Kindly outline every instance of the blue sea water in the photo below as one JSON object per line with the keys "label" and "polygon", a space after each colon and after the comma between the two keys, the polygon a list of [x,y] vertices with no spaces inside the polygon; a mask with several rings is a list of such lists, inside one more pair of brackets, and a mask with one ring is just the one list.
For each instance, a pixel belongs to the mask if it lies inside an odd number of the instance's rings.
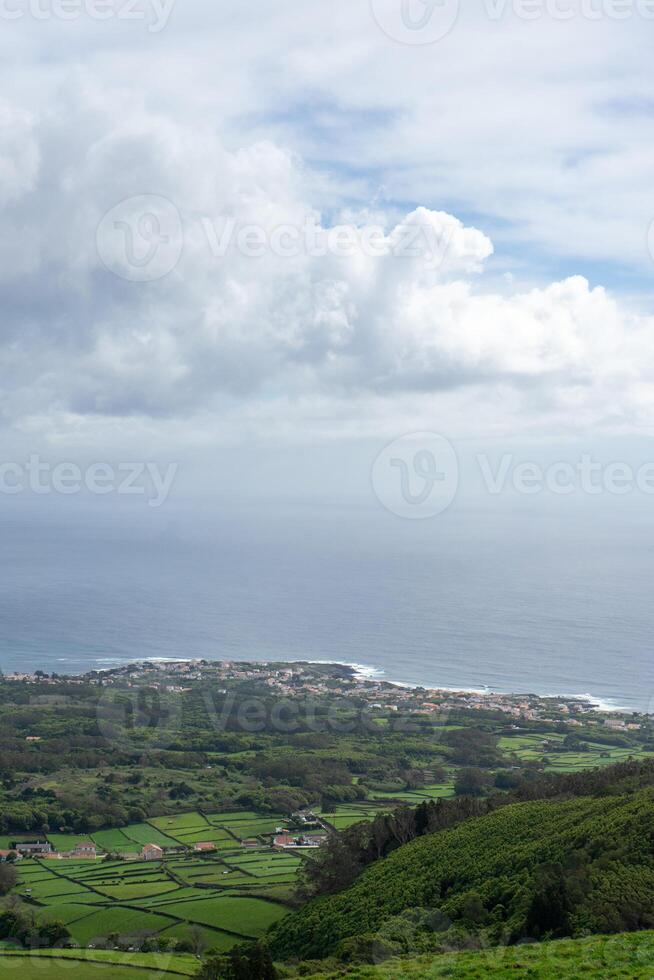
{"label": "blue sea water", "polygon": [[353,662],[378,668],[388,680],[434,686],[590,696],[633,710],[654,710],[654,608],[651,583],[654,570],[654,532],[649,510],[551,508],[523,503],[486,512],[463,506],[431,522],[405,522],[376,508],[330,500],[314,504],[282,502],[223,505],[219,508],[175,504],[153,511],[142,505],[124,510],[67,504],[46,511],[32,503],[3,510],[0,520],[0,667],[6,672],[37,668],[69,674],[143,658],[311,659]]}

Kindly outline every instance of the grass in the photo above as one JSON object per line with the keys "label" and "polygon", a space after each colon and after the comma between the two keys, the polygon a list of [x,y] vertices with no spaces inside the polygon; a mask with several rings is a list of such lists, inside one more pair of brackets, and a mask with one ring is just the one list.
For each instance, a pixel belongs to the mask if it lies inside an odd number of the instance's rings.
{"label": "grass", "polygon": [[188,921],[210,926],[240,935],[255,937],[260,935],[288,912],[283,906],[257,899],[221,897],[217,899],[199,900],[166,906],[166,913],[178,914]]}
{"label": "grass", "polygon": [[68,879],[52,876],[50,880],[30,883],[28,887],[32,889],[32,897],[39,901],[51,899],[63,896],[81,895],[89,892],[84,886]]}
{"label": "grass", "polygon": [[146,844],[155,844],[161,847],[172,847],[176,846],[176,840],[166,835],[149,823],[128,825],[123,832],[127,838],[142,846]]}
{"label": "grass", "polygon": [[64,904],[62,903],[53,908],[50,914],[47,914],[43,917],[62,922],[67,925],[93,913],[93,907],[83,904]]}
{"label": "grass", "polygon": [[138,911],[118,906],[116,907],[105,907],[71,924],[69,928],[74,941],[83,946],[88,945],[115,932],[122,936],[155,934],[174,923],[155,912]]}
{"label": "grass", "polygon": [[[268,883],[293,881],[302,862],[300,859],[288,854],[262,853],[260,857],[249,855],[226,859],[224,863],[229,867],[239,870],[250,876],[263,880]],[[231,884],[235,878],[231,875],[226,880]]]}
{"label": "grass", "polygon": [[[218,952],[226,952],[242,941],[239,937],[234,936],[214,930],[206,929],[196,925],[193,930],[199,929],[208,950],[214,950]],[[189,927],[186,925],[175,925],[158,934],[163,938],[184,940],[188,937]]]}
{"label": "grass", "polygon": [[445,976],[451,980],[505,980],[509,978],[526,977],[534,980],[583,980],[587,977],[596,977],[605,980],[651,980],[653,974],[654,950],[654,932],[641,932],[604,937],[592,937],[588,939],[566,940],[524,946],[503,948],[473,953],[446,954],[388,961],[377,966],[333,969],[327,967],[314,973],[302,974],[308,980],[326,980],[346,976],[358,980],[377,978],[388,980],[436,980]]}
{"label": "grass", "polygon": [[414,805],[433,799],[448,798],[454,796],[454,788],[453,783],[446,783],[422,787],[421,789],[415,790],[382,790],[370,789],[370,797],[375,800],[392,801],[398,804],[405,802]]}
{"label": "grass", "polygon": [[152,818],[148,823],[170,837],[177,838],[179,833],[191,833],[196,830],[198,831],[209,826],[205,818],[196,811],[187,813],[183,813],[171,816]]}
{"label": "grass", "polygon": [[[192,887],[185,887],[181,886],[175,892],[171,892],[164,896],[158,897],[144,898],[138,902],[139,906],[146,908],[157,908],[165,912],[167,905],[177,903],[188,900],[196,900],[200,894],[196,888]],[[202,891],[203,897],[219,896],[220,891],[214,892]]]}
{"label": "grass", "polygon": [[47,833],[47,839],[56,851],[64,852],[73,850],[77,845],[91,843],[91,838],[87,835],[72,835],[56,833]]}
{"label": "grass", "polygon": [[128,883],[112,886],[105,886],[98,889],[105,895],[110,898],[120,901],[132,902],[140,898],[148,898],[173,892],[178,890],[177,884],[169,880],[162,880],[161,882],[145,883],[140,882]]}
{"label": "grass", "polygon": [[0,974],[9,978],[13,975],[24,980],[46,977],[50,980],[84,980],[89,976],[102,980],[152,980],[193,976],[197,969],[197,961],[193,956],[182,955],[127,953],[93,950],[59,950],[55,951],[14,952],[0,951]]}
{"label": "grass", "polygon": [[212,823],[223,826],[231,822],[242,822],[259,819],[261,815],[253,811],[241,810],[243,811],[233,811],[208,815],[208,820]]}
{"label": "grass", "polygon": [[385,807],[378,807],[369,810],[349,811],[339,807],[335,813],[323,813],[322,816],[326,821],[338,830],[342,830],[356,823],[366,820],[373,819],[376,814],[384,811]]}
{"label": "grass", "polygon": [[178,842],[191,847],[194,843],[207,842],[217,843],[224,841],[229,841],[231,846],[234,846],[234,841],[224,830],[210,827],[209,827],[187,834],[178,833]]}
{"label": "grass", "polygon": [[97,832],[92,835],[92,839],[101,850],[106,851],[114,851],[124,853],[135,853],[140,851],[140,847],[135,841],[131,840],[120,829],[113,829]]}
{"label": "grass", "polygon": [[231,822],[225,825],[230,832],[239,839],[273,834],[277,826],[281,825],[280,818],[270,819],[252,820],[245,822]]}

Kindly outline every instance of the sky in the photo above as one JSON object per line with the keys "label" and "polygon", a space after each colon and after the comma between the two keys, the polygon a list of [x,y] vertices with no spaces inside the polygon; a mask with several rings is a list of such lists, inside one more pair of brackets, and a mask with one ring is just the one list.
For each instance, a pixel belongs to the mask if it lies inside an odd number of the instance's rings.
{"label": "sky", "polygon": [[0,419],[4,460],[21,463],[33,452],[53,461],[158,459],[183,463],[189,482],[207,480],[227,452],[243,484],[278,485],[310,493],[357,481],[383,447],[412,433],[438,433],[457,445],[526,452],[535,445],[598,447],[614,460],[622,445],[635,462],[646,457],[654,427],[654,104],[651,62],[654,2],[639,0],[339,0],[328,2],[197,0],[0,0]]}

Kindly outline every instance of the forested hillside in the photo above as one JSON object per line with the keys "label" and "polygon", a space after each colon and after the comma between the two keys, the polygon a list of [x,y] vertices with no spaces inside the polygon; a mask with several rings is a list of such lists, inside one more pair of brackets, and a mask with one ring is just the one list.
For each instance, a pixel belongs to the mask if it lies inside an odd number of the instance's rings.
{"label": "forested hillside", "polygon": [[473,817],[480,817],[515,803],[539,800],[562,800],[571,797],[626,795],[654,784],[654,762],[650,760],[627,762],[604,768],[566,774],[529,773],[527,778],[516,778],[516,788],[509,792],[497,793],[485,798],[467,796],[423,802],[414,808],[400,807],[389,813],[379,813],[370,820],[356,823],[330,839],[315,858],[304,866],[301,891],[305,897],[313,897],[342,891],[356,880],[364,868],[412,840],[423,835],[452,828]]}
{"label": "forested hillside", "polygon": [[372,961],[394,952],[440,949],[442,942],[514,943],[528,938],[541,939],[642,929],[654,926],[654,790],[646,789],[632,795],[514,804],[447,830],[415,839],[374,864],[345,892],[316,900],[283,922],[272,934],[272,953],[281,959],[322,957],[337,951],[357,955],[369,949]]}

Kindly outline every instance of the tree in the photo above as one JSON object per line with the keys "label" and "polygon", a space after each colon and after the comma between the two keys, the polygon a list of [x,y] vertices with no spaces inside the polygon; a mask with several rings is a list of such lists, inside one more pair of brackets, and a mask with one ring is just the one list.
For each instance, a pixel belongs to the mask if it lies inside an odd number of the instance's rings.
{"label": "tree", "polygon": [[197,956],[200,957],[207,947],[207,940],[202,928],[197,925],[191,925],[187,931],[186,936],[186,940],[192,953]]}
{"label": "tree", "polygon": [[17,873],[13,863],[6,863],[0,864],[0,895],[5,895],[15,886],[17,879]]}
{"label": "tree", "polygon": [[537,939],[549,937],[556,938],[570,934],[570,906],[565,879],[560,866],[544,869],[536,886],[526,918],[527,935]]}
{"label": "tree", "polygon": [[489,779],[487,775],[480,770],[475,768],[467,768],[460,771],[455,782],[455,792],[458,795],[473,796],[483,796],[489,784]]}
{"label": "tree", "polygon": [[198,980],[277,980],[278,975],[273,963],[268,947],[263,943],[258,943],[254,945],[235,947],[229,954],[212,959],[206,962],[196,976]]}
{"label": "tree", "polygon": [[415,834],[415,814],[413,810],[407,806],[402,806],[393,811],[390,817],[390,828],[394,837],[400,845],[404,844],[409,842]]}
{"label": "tree", "polygon": [[[522,777],[520,772],[503,770],[496,773],[494,784],[496,788],[505,790],[516,789],[522,784]],[[542,760],[546,762],[550,760]]]}

